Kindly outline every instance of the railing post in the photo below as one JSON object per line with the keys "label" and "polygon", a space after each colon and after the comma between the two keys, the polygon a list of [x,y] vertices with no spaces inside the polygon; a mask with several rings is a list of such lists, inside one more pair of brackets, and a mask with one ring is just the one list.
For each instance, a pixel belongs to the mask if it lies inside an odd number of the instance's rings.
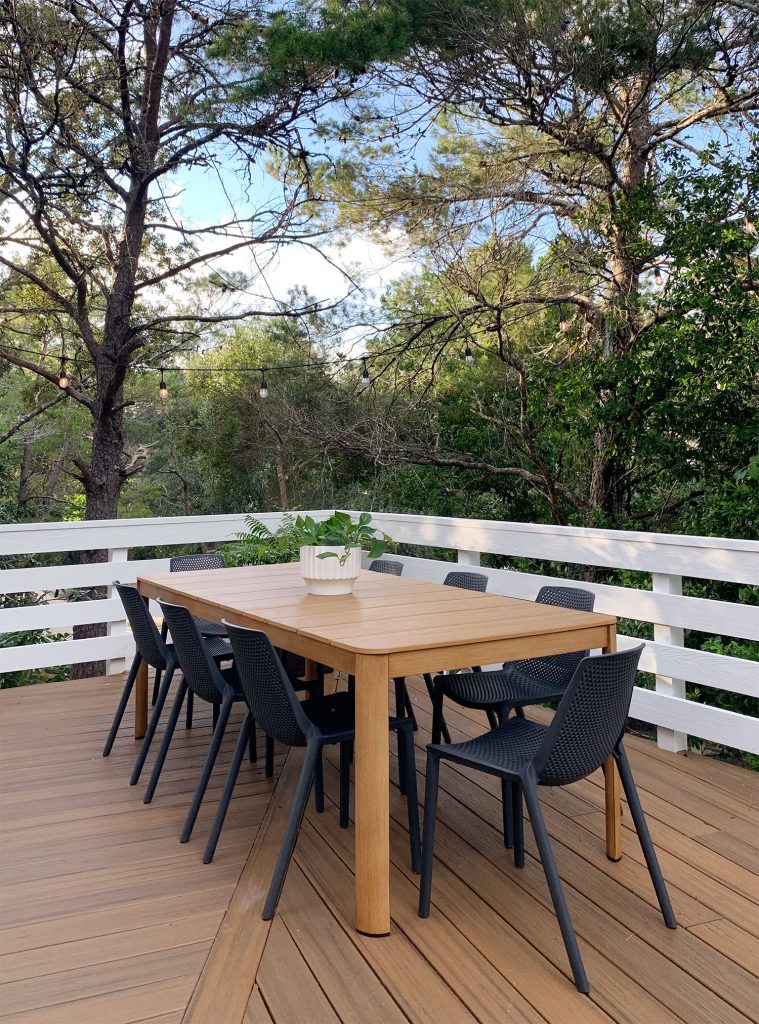
{"label": "railing post", "polygon": [[[108,563],[114,563],[114,577],[119,577],[118,563],[124,563],[128,561],[129,548],[124,548],[108,549]],[[123,635],[126,631],[127,625],[126,618],[107,622],[107,636]],[[109,659],[106,663],[106,671],[108,675],[121,673],[126,671],[126,659],[122,658]],[[106,596],[110,599],[118,594],[113,586],[108,586]]]}
{"label": "railing post", "polygon": [[480,566],[481,553],[479,551],[459,550],[457,552],[457,562],[460,564],[470,566]]}
{"label": "railing post", "polygon": [[[687,750],[687,734],[685,733],[657,726],[657,745],[662,749],[678,752]],[[655,593],[682,596],[682,576],[662,573],[652,573],[652,588]],[[682,627],[654,624],[654,642],[679,647],[684,647],[684,631]],[[655,679],[655,691],[684,699],[686,695],[685,681],[656,674]]]}

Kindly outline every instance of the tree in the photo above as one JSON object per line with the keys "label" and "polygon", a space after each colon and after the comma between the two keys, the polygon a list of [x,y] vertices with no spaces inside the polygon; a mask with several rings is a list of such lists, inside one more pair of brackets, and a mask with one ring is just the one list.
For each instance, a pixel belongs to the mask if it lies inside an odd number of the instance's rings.
{"label": "tree", "polygon": [[[648,329],[662,326],[664,311],[649,287],[654,271],[667,277],[675,258],[656,229],[641,219],[640,192],[654,198],[677,153],[693,157],[690,167],[679,164],[679,173],[698,174],[701,160],[715,163],[709,140],[730,134],[740,155],[759,110],[759,41],[754,14],[746,4],[697,0],[633,0],[628,5],[558,0],[391,0],[378,4],[326,3],[317,19],[280,19],[268,31],[282,63],[345,66],[361,77],[352,119],[334,125],[335,138],[355,141],[329,178],[344,223],[369,225],[380,238],[404,239],[447,284],[456,301],[427,320],[404,317],[409,336],[424,346],[431,335],[445,345],[465,339],[504,355],[517,374],[520,360],[510,341],[526,317],[547,354],[546,321],[562,329],[554,353],[561,359],[569,349],[588,354],[607,369],[599,374],[590,476],[583,498],[585,516],[615,522],[624,512],[630,475],[623,446],[605,411],[616,386],[612,376],[621,359],[645,345]],[[739,176],[728,217],[756,219],[756,197]],[[685,310],[669,304],[665,312],[675,324]],[[525,247],[533,258],[531,274],[523,274]],[[420,155],[403,161],[403,144]],[[473,251],[487,256],[490,264],[470,259]],[[754,288],[750,274],[742,274],[743,287]]]}
{"label": "tree", "polygon": [[[253,71],[240,72],[231,59],[212,55],[214,45],[240,19],[241,9],[229,1],[189,4],[160,0],[18,2],[3,0],[4,27],[0,41],[0,82],[5,128],[0,147],[0,194],[5,209],[0,287],[4,320],[2,358],[57,385],[59,359],[65,355],[72,372],[67,394],[87,410],[93,423],[90,453],[77,459],[77,471],[86,495],[87,519],[116,517],[122,484],[138,467],[123,450],[127,376],[146,349],[158,359],[187,344],[196,325],[242,318],[257,310],[255,302],[230,304],[228,294],[237,291],[222,273],[215,275],[216,289],[205,309],[176,301],[190,276],[237,252],[307,236],[308,228],[299,214],[308,189],[299,125],[328,101],[329,93],[298,77],[262,100],[249,94]],[[223,197],[233,171],[245,186],[246,198],[228,197],[222,213],[203,227],[185,225],[172,211],[173,192],[188,177]],[[281,199],[262,194],[255,169],[270,148],[285,171]],[[43,325],[33,345],[25,328],[32,316]]]}
{"label": "tree", "polygon": [[[0,36],[0,87],[4,127],[0,148],[0,196],[3,212],[0,261],[1,358],[49,382],[51,399],[57,392],[59,362],[65,358],[69,380],[66,395],[88,412],[92,437],[71,466],[85,491],[87,519],[116,518],[122,485],[145,464],[143,454],[124,452],[129,377],[139,359],[163,361],[190,344],[199,325],[245,318],[262,305],[238,290],[220,268],[212,278],[213,292],[206,306],[181,299],[194,275],[223,258],[259,247],[264,255],[282,242],[310,236],[301,212],[309,187],[299,125],[330,100],[321,78],[291,77],[278,92],[261,97],[251,86],[265,63],[265,54],[244,72],[213,46],[241,19],[242,7],[231,0],[186,3],[169,0],[2,0],[3,26]],[[213,198],[204,227],[184,224],[174,211],[175,192],[189,179]],[[269,151],[282,167],[282,195],[271,195],[259,166]],[[103,552],[84,552],[82,561],[100,561]],[[229,195],[235,177],[241,196]],[[93,635],[90,627],[79,628],[77,635]]]}

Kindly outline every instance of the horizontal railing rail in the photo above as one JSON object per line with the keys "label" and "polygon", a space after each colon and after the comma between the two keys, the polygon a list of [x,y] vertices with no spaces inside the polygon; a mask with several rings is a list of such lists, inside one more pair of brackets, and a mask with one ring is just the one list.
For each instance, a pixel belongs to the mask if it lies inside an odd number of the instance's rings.
{"label": "horizontal railing rail", "polygon": [[[759,585],[759,542],[752,541],[374,512],[374,522],[399,544],[450,551],[461,564],[479,565],[483,554],[562,563],[564,573],[595,593],[597,610],[652,625],[653,639],[647,640],[640,667],[655,676],[655,690],[637,687],[632,708],[634,717],[657,726],[658,744],[671,750],[684,750],[689,735],[759,754],[759,720],[709,704],[708,693],[716,689],[759,699],[759,662],[683,646],[685,629],[743,640],[759,640],[759,609],[754,605],[682,595],[683,577]],[[108,585],[116,578],[130,583],[140,574],[167,570],[168,559],[129,559],[130,551],[142,548],[216,544],[231,541],[245,528],[244,514],[70,523],[23,524],[0,527],[0,556],[49,555],[90,550],[106,550],[107,562],[0,569],[0,595],[31,591],[42,595]],[[0,649],[0,671],[8,672],[106,660],[110,671],[120,671],[134,649],[119,602],[110,591],[105,599],[89,601],[52,600],[47,604],[0,609],[0,635],[41,629],[65,633],[84,623],[107,623],[108,636],[83,640],[66,639]],[[533,600],[540,586],[556,581],[557,577],[483,566],[491,592]],[[635,570],[647,574],[652,589],[584,582],[585,567]],[[399,555],[407,576],[441,581],[451,564],[443,559]],[[686,699],[686,681],[706,690],[704,703]],[[272,528],[281,521],[281,513],[256,514]],[[620,633],[619,648],[639,643],[639,639]],[[328,513],[311,511],[318,518]]]}

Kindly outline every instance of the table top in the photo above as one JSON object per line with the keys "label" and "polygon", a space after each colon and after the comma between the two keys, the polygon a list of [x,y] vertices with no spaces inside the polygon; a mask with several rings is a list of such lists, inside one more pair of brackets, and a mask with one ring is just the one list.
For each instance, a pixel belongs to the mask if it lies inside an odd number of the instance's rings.
{"label": "table top", "polygon": [[555,634],[615,625],[614,615],[581,612],[499,595],[469,591],[430,582],[365,571],[357,579],[353,594],[342,596],[308,595],[297,562],[277,565],[231,568],[193,572],[153,574],[137,578],[142,595],[202,605],[202,615],[219,621],[223,616],[259,629],[274,626],[357,654],[372,655],[469,645],[483,642]]}

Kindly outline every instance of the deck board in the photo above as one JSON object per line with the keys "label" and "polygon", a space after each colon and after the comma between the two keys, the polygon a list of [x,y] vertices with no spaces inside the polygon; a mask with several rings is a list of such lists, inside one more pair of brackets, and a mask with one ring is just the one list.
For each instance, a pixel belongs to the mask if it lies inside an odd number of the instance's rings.
{"label": "deck board", "polygon": [[[198,707],[193,730],[179,729],[153,804],[142,805],[142,786],[129,788],[128,777],[135,755],[130,709],[110,759],[99,755],[122,681],[117,677],[0,692],[0,1019],[5,1024],[276,1024],[393,1024],[487,1024],[508,1021],[518,1024],[759,1024],[759,861],[759,777],[698,755],[674,756],[637,737],[628,739],[629,755],[681,927],[675,933],[664,929],[628,813],[623,818],[625,857],[616,865],[605,858],[602,778],[540,794],[591,982],[590,999],[575,992],[531,834],[526,828],[526,867],[515,870],[499,836],[498,782],[446,764],[442,770],[432,916],[423,922],[416,915],[418,882],[409,869],[404,801],[391,789],[391,937],[363,938],[352,929],[354,825],[343,831],[336,822],[337,770],[334,758],[326,759],[326,813],[308,811],[274,924],[260,923],[260,905],[297,772],[299,755],[277,750],[275,780],[265,780],[261,766],[245,764],[213,865],[203,866],[200,857],[237,733],[232,724],[190,844],[176,841],[210,738],[210,716]],[[423,683],[409,680],[419,723],[417,765],[421,797],[431,711]],[[454,740],[474,735],[484,726],[478,713],[451,707],[447,717]]]}

